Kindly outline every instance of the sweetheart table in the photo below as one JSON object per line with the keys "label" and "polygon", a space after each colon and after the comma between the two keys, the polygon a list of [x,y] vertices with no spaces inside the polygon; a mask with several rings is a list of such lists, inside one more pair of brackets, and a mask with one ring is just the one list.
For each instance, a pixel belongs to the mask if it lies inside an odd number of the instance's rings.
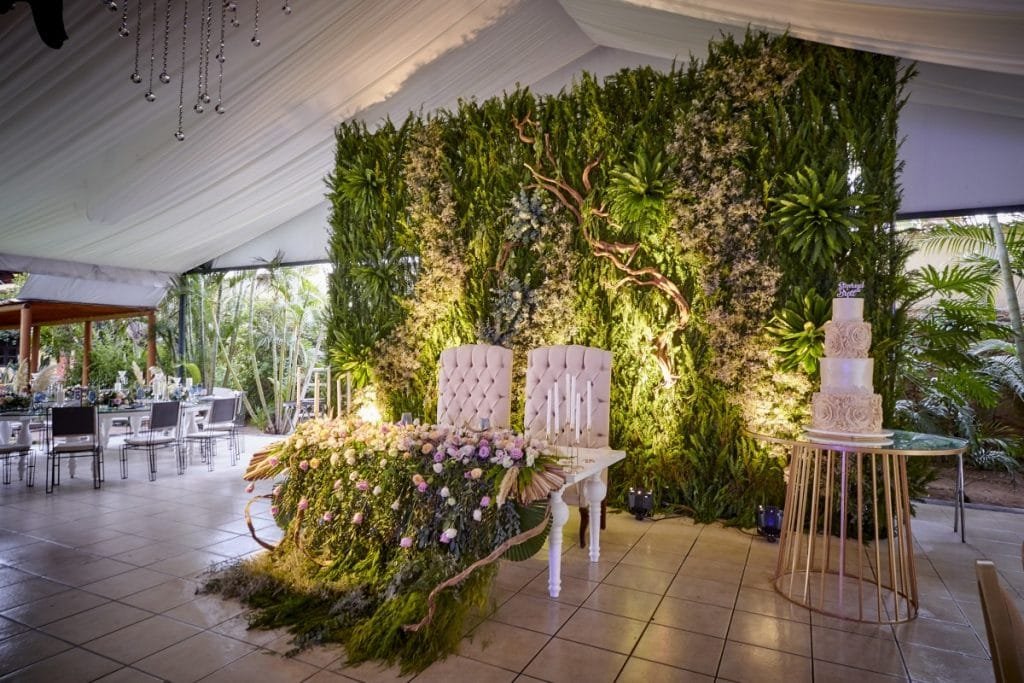
{"label": "sweetheart table", "polygon": [[[565,483],[560,489],[549,494],[552,516],[552,526],[549,538],[549,595],[557,599],[561,589],[561,568],[563,541],[563,529],[569,517],[568,505],[563,501],[563,493],[566,488],[578,483],[585,488],[585,493],[593,522],[589,529],[589,560],[595,563],[599,561],[600,547],[600,505],[607,492],[607,487],[601,476],[604,470],[625,458],[626,452],[604,448],[578,448],[558,447],[557,451],[563,456]],[[569,462],[570,453],[576,454],[573,461]]]}

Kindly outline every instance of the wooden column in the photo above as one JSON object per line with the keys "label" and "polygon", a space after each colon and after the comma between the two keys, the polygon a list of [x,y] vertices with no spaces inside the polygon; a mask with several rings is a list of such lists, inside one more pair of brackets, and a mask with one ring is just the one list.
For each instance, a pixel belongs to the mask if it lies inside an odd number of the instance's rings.
{"label": "wooden column", "polygon": [[147,369],[157,365],[156,332],[156,318],[155,311],[149,311],[148,316],[147,341]]}
{"label": "wooden column", "polygon": [[[31,346],[31,325],[32,315],[30,303],[22,306],[20,314],[19,345],[19,365],[23,362],[27,364],[30,363]],[[18,388],[20,390],[28,390],[28,377],[26,376],[26,385]]]}
{"label": "wooden column", "polygon": [[85,321],[84,326],[83,353],[82,362],[82,377],[81,382],[82,386],[89,386],[89,380],[90,359],[92,343],[92,326],[91,321]]}
{"label": "wooden column", "polygon": [[40,351],[41,343],[40,335],[41,331],[41,327],[36,325],[32,326],[31,355],[31,360],[29,369],[30,373],[34,372],[38,372],[39,368]]}

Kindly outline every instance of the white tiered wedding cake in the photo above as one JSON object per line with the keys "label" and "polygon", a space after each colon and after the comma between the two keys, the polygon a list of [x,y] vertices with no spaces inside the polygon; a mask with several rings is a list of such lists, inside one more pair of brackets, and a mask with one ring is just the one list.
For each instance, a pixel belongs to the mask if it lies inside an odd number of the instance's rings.
{"label": "white tiered wedding cake", "polygon": [[840,283],[839,297],[834,299],[832,320],[825,324],[825,354],[820,363],[821,389],[812,396],[812,423],[806,434],[808,439],[818,442],[872,446],[888,445],[891,441],[892,432],[883,431],[881,396],[873,391],[873,359],[868,356],[871,340],[871,324],[863,321],[863,300],[849,295],[859,292],[860,287]]}

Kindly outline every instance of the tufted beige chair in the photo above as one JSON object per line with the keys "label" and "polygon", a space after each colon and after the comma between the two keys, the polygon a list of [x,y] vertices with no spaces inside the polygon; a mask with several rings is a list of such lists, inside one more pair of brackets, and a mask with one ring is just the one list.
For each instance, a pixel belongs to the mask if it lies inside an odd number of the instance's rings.
{"label": "tufted beige chair", "polygon": [[[524,432],[534,437],[543,437],[546,426],[546,415],[548,391],[555,383],[559,383],[559,411],[560,421],[565,422],[568,409],[568,397],[565,388],[565,377],[576,377],[577,392],[583,398],[581,423],[587,425],[586,389],[588,381],[592,382],[592,396],[590,421],[591,427],[589,447],[607,447],[609,442],[611,365],[612,355],[610,351],[591,347],[571,345],[536,348],[529,352],[526,380],[526,398],[524,410]],[[568,489],[564,497],[567,503],[578,502],[581,506],[582,523],[580,530],[580,543],[582,547],[589,518],[589,514],[581,494],[573,495]],[[604,504],[602,500],[602,529],[604,526]],[[607,471],[602,476],[607,481]]]}
{"label": "tufted beige chair", "polygon": [[512,350],[498,346],[478,344],[445,349],[441,354],[438,387],[438,401],[437,424],[476,427],[481,418],[486,418],[492,427],[506,428],[510,427],[511,401]]}

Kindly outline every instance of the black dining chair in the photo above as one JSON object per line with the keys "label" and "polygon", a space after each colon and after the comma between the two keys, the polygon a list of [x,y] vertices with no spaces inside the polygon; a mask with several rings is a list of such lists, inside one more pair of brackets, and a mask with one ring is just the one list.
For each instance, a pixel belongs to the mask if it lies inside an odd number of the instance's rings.
{"label": "black dining chair", "polygon": [[235,419],[237,398],[219,398],[213,400],[205,420],[202,430],[186,437],[189,441],[200,444],[201,457],[206,461],[210,471],[214,470],[214,458],[216,454],[216,442],[222,440],[228,442],[232,465],[236,464],[238,455],[237,433]]}
{"label": "black dining chair", "polygon": [[103,452],[98,436],[96,407],[86,407],[76,406],[74,407],[55,407],[51,409],[50,428],[48,434],[46,485],[46,492],[51,493],[55,487],[60,485],[60,460],[87,457],[92,458],[93,487],[99,489],[104,478],[103,469]]}
{"label": "black dining chair", "polygon": [[127,455],[129,450],[144,450],[148,452],[149,468],[149,480],[154,482],[157,469],[156,460],[156,452],[162,448],[173,447],[175,451],[178,475],[184,474],[186,465],[180,438],[180,423],[181,411],[179,400],[152,403],[148,428],[136,435],[125,438],[121,451],[121,479],[127,479]]}

